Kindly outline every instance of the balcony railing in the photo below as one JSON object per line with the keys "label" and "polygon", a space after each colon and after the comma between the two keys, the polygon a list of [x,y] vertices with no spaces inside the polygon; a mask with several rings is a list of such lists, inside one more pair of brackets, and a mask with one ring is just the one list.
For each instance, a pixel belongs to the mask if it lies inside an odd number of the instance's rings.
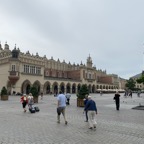
{"label": "balcony railing", "polygon": [[19,72],[17,71],[9,71],[9,77],[8,77],[11,83],[11,84],[15,84],[19,79]]}
{"label": "balcony railing", "polygon": [[19,72],[17,71],[9,71],[9,76],[19,76]]}

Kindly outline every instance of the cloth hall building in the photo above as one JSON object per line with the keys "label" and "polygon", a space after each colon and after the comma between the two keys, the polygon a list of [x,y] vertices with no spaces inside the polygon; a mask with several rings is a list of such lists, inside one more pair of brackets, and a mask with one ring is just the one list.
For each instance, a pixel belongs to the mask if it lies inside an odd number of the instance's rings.
{"label": "cloth hall building", "polygon": [[33,86],[37,87],[39,93],[43,92],[44,94],[53,93],[59,92],[61,90],[65,93],[77,93],[77,92],[80,88],[82,84],[86,84],[88,86],[90,93],[94,93],[100,91],[100,90],[105,91],[113,91],[116,89],[124,89],[126,80],[123,79],[118,77],[118,75],[114,74],[107,74],[106,71],[98,70],[93,65],[92,59],[89,55],[86,62],[86,64],[81,63],[76,65],[77,64],[66,63],[65,61],[61,62],[60,62],[59,58],[58,60],[54,60],[52,56],[49,60],[46,56],[40,57],[37,52],[36,55],[30,54],[28,50],[26,53],[21,52],[20,49],[15,46],[13,50],[9,50],[9,46],[6,42],[3,48],[1,44],[0,45],[0,91],[4,85],[8,90],[9,94],[12,94],[13,92],[20,93],[29,93],[30,87]]}

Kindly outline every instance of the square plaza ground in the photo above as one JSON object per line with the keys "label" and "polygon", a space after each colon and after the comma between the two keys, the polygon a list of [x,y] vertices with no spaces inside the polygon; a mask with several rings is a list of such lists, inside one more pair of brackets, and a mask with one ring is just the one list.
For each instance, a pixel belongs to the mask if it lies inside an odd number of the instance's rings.
{"label": "square plaza ground", "polygon": [[130,108],[134,107],[140,104],[138,103],[144,104],[144,93],[140,99],[134,93],[132,98],[124,98],[123,94],[121,94],[121,98],[120,111],[115,111],[115,104],[113,100],[114,94],[105,94],[101,96],[98,94],[92,94],[93,98],[96,102],[98,110],[97,121],[97,126],[96,130],[88,130],[88,123],[84,122],[85,120],[85,116],[83,113],[83,108],[76,107],[76,95],[71,95],[70,105],[66,109],[66,116],[69,124],[65,126],[63,118],[61,115],[61,122],[59,125],[57,122],[57,117],[56,112],[57,102],[56,98],[52,95],[45,95],[42,101],[41,99],[37,105],[41,111],[34,114],[30,114],[29,112],[24,113],[20,101],[20,96],[10,96],[8,101],[0,101],[0,144],[144,144],[144,110],[134,110]]}

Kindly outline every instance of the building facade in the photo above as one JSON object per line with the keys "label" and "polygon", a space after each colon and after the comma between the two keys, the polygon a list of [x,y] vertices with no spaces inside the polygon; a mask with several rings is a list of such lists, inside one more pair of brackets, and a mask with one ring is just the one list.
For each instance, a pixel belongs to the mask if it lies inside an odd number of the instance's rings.
{"label": "building facade", "polygon": [[9,45],[6,43],[3,48],[1,44],[0,45],[0,91],[4,85],[8,90],[9,94],[21,92],[22,93],[29,93],[30,88],[32,85],[38,88],[39,93],[43,92],[45,94],[52,93],[56,93],[60,91],[60,90],[64,92],[65,93],[77,93],[77,92],[80,88],[82,84],[86,84],[88,86],[90,93],[94,93],[101,90],[113,91],[116,89],[124,89],[124,84],[123,84],[126,80],[119,78],[118,75],[114,74],[107,74],[106,71],[98,70],[93,65],[92,59],[89,55],[86,62],[86,64],[81,63],[76,65],[77,64],[66,63],[65,61],[61,62],[60,62],[59,58],[58,60],[54,60],[52,56],[49,60],[46,56],[42,57],[38,55],[38,53],[35,55],[30,54],[28,50],[26,53],[22,53],[19,48],[14,47],[13,51],[9,49]]}
{"label": "building facade", "polygon": [[135,84],[135,88],[137,88],[143,90],[144,90],[144,84],[142,83],[137,83],[137,81],[136,80],[140,78],[142,76],[143,72],[141,73],[140,73],[129,78],[132,78],[136,83]]}

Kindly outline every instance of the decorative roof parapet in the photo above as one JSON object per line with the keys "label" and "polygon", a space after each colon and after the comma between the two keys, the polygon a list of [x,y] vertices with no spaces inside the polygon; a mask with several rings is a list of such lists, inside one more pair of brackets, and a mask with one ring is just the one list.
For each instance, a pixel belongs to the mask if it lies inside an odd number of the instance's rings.
{"label": "decorative roof parapet", "polygon": [[4,50],[9,50],[9,46],[6,41],[4,48]]}
{"label": "decorative roof parapet", "polygon": [[2,50],[2,46],[0,41],[0,50]]}

